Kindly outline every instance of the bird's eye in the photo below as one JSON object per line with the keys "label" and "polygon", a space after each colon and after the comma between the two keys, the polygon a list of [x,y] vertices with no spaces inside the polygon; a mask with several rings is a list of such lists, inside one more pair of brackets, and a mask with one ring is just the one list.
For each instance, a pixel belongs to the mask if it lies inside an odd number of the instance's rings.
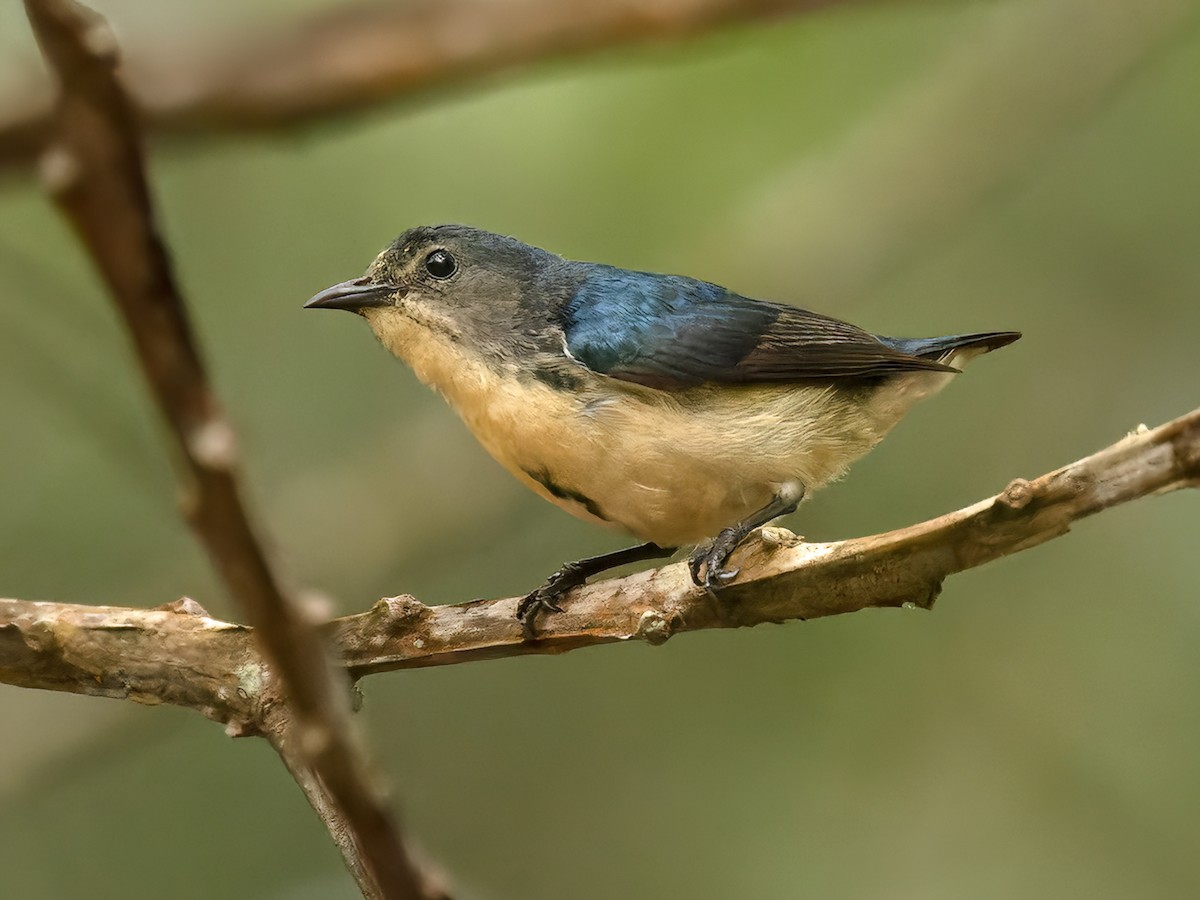
{"label": "bird's eye", "polygon": [[453,256],[447,251],[443,249],[438,249],[429,253],[424,263],[426,269],[434,278],[445,279],[451,277],[457,270],[457,264]]}

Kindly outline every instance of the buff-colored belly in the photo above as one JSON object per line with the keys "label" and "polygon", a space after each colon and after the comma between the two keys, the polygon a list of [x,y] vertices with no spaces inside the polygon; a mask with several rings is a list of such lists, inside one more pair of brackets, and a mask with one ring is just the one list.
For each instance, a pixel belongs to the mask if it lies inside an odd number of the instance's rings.
{"label": "buff-colored belly", "polygon": [[605,385],[605,392],[568,393],[514,380],[491,393],[486,404],[462,397],[452,401],[479,440],[508,470],[537,493],[578,517],[621,529],[665,547],[698,542],[764,508],[782,485],[798,483],[809,492],[841,474],[848,463],[871,447],[880,436],[873,423],[852,408],[830,417],[830,405],[836,401],[831,389],[786,387],[732,388],[674,396]]}

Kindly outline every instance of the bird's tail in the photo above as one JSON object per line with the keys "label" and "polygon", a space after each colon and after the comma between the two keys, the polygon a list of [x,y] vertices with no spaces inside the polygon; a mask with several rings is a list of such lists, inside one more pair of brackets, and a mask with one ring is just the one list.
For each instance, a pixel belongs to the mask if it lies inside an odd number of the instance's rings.
{"label": "bird's tail", "polygon": [[926,338],[879,338],[884,344],[902,353],[912,356],[944,363],[952,366],[981,354],[1003,347],[1021,338],[1021,332],[989,332]]}

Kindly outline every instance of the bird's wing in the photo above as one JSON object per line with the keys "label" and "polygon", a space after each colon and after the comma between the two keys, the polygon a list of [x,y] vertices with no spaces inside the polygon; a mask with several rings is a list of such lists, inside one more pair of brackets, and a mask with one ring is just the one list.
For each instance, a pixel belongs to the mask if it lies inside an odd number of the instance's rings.
{"label": "bird's wing", "polygon": [[567,352],[594,372],[664,390],[676,390],[704,383],[751,383],[859,379],[916,370],[956,371],[934,361],[916,357],[889,346],[856,326],[795,307],[748,299],[715,285],[684,277],[632,272],[603,266],[593,266],[563,310],[563,324]]}

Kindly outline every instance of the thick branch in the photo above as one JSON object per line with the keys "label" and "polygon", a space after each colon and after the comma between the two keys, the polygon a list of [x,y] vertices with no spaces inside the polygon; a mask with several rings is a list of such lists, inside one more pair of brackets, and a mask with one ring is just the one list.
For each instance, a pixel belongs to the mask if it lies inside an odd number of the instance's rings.
{"label": "thick branch", "polygon": [[[272,736],[280,742],[297,742],[307,763],[324,785],[350,827],[340,837],[343,850],[358,857],[351,868],[371,875],[364,889],[373,896],[420,897],[421,890],[385,804],[370,780],[348,723],[343,682],[333,677],[323,640],[297,599],[285,588],[267,557],[241,497],[234,432],[213,394],[164,245],[158,234],[134,110],[116,76],[117,53],[113,35],[102,18],[69,0],[27,0],[26,8],[42,51],[61,83],[52,141],[42,160],[45,180],[106,282],[129,331],[143,373],[183,461],[186,515],[234,598],[245,609],[273,676],[259,693],[261,718],[249,726],[260,731],[277,721],[290,726],[287,733]],[[288,716],[267,716],[279,696],[286,701]]]}
{"label": "thick branch", "polygon": [[[245,733],[260,718],[257,705],[266,676],[247,627],[214,620],[197,604],[187,598],[152,610],[20,601],[0,599],[0,681],[14,685],[131,700],[147,704],[166,703],[191,708],[229,727],[231,734]],[[229,640],[236,632],[242,637]]]}
{"label": "thick branch", "polygon": [[[477,76],[627,43],[679,38],[734,21],[829,7],[849,0],[656,0],[647,4],[622,0],[432,0],[401,4],[374,2],[323,13],[304,23],[245,41],[234,53],[211,48],[208,57],[182,69],[175,58],[162,68],[142,65],[130,87],[139,115],[154,132],[182,134],[275,129],[360,111]],[[40,151],[51,129],[50,112],[32,101],[14,99],[4,105],[10,112],[0,115],[0,165],[28,161]]]}
{"label": "thick branch", "polygon": [[[947,576],[1035,546],[1066,533],[1074,521],[1132,500],[1200,485],[1200,413],[1199,409],[1153,430],[1141,430],[1095,454],[1033,480],[1016,479],[1003,491],[968,508],[893,532],[833,543],[802,543],[782,529],[766,528],[734,557],[744,574],[715,601],[693,586],[683,563],[583,587],[566,598],[565,611],[545,618],[536,641],[525,640],[514,615],[518,597],[431,608],[410,597],[386,598],[365,613],[333,621],[328,627],[343,664],[354,677],[385,671],[530,654],[559,653],[585,646],[629,640],[659,643],[680,632],[771,623],[849,613],[868,607],[931,606]],[[209,622],[201,628],[180,610],[174,620],[158,611],[0,600],[0,682],[80,693],[157,700],[191,706],[192,683],[213,678],[250,652],[249,630]],[[197,672],[178,664],[181,659],[196,660]],[[148,673],[136,661],[159,660]],[[194,652],[187,645],[204,640],[203,650]],[[115,630],[121,631],[116,652],[111,644]]]}

